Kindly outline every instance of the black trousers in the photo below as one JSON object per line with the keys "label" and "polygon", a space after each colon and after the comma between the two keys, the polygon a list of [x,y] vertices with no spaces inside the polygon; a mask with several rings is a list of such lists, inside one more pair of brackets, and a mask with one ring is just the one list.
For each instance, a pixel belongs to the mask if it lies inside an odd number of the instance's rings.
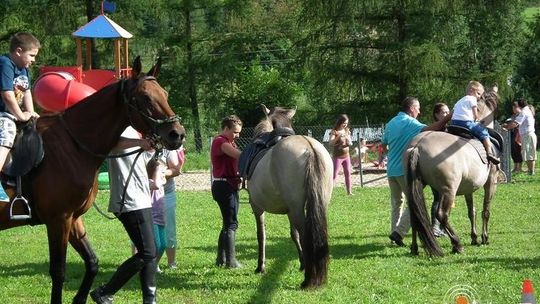
{"label": "black trousers", "polygon": [[157,253],[154,239],[151,207],[145,209],[137,210],[123,213],[119,215],[119,219],[123,225],[131,240],[137,249],[137,253],[125,261],[120,265],[107,284],[103,286],[103,294],[113,295],[120,289],[135,275],[139,274],[143,296],[143,303],[152,303],[155,301],[156,287],[156,282],[155,278],[156,268],[155,262]]}
{"label": "black trousers", "polygon": [[212,192],[213,199],[218,203],[222,216],[223,221],[222,226],[222,230],[233,230],[235,231],[238,227],[238,221],[237,217],[239,209],[239,198],[238,191],[232,188],[227,181],[214,181],[211,188]]}

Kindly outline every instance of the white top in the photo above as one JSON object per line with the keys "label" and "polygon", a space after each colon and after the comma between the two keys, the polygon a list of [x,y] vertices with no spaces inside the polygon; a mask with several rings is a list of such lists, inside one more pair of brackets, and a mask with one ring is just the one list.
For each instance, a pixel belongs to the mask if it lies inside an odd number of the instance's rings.
{"label": "white top", "polygon": [[466,95],[457,102],[454,107],[453,110],[452,120],[471,121],[475,121],[472,108],[477,106],[477,98],[470,95]]}
{"label": "white top", "polygon": [[[151,201],[148,175],[147,177],[146,165],[148,158],[148,153],[143,153],[139,157],[134,165],[132,176],[128,183],[124,202],[122,203],[122,196],[127,179],[137,153],[119,158],[109,158],[108,162],[110,189],[109,212],[115,213],[126,212],[147,208],[151,208]],[[127,127],[120,137],[138,139],[140,137],[137,131],[131,127]],[[135,147],[123,150],[113,150],[112,155],[125,153],[135,151],[139,147]]]}
{"label": "white top", "polygon": [[519,126],[519,131],[520,135],[525,135],[527,134],[535,131],[535,120],[533,115],[529,107],[527,106],[523,108],[522,108],[520,113],[516,116],[515,121]]}

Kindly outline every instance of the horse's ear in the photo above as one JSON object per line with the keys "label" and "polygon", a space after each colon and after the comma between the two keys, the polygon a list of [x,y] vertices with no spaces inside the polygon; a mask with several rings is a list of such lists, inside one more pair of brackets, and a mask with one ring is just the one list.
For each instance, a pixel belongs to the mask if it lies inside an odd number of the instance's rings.
{"label": "horse's ear", "polygon": [[162,63],[162,61],[161,57],[158,57],[156,64],[148,71],[147,75],[152,76],[157,78],[160,72],[161,67]]}
{"label": "horse's ear", "polygon": [[292,119],[295,114],[297,110],[297,106],[295,106],[295,107],[288,110],[286,114],[289,119]]}
{"label": "horse's ear", "polygon": [[270,110],[263,104],[261,104],[261,108],[265,114],[265,115],[269,115],[270,114]]}
{"label": "horse's ear", "polygon": [[132,72],[131,74],[133,78],[134,78],[138,77],[141,72],[142,68],[142,66],[140,56],[137,56],[134,61],[133,63]]}

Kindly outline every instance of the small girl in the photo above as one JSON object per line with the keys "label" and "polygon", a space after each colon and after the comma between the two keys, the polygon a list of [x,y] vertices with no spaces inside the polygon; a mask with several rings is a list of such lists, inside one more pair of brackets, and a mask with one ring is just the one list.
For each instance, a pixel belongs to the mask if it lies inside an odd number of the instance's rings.
{"label": "small girl", "polygon": [[349,152],[349,148],[352,144],[351,133],[348,127],[349,119],[346,114],[339,115],[331,132],[329,143],[333,148],[332,159],[333,157],[334,171],[333,178],[335,183],[337,179],[338,173],[341,165],[343,168],[346,188],[348,195],[352,195],[351,172],[351,164]]}
{"label": "small girl", "polygon": [[151,158],[147,165],[147,171],[149,179],[151,194],[152,208],[153,226],[157,255],[156,262],[157,272],[161,272],[159,266],[159,261],[165,250],[166,246],[165,220],[164,203],[164,185],[166,181],[165,176],[165,172],[167,168],[166,164],[162,160]]}

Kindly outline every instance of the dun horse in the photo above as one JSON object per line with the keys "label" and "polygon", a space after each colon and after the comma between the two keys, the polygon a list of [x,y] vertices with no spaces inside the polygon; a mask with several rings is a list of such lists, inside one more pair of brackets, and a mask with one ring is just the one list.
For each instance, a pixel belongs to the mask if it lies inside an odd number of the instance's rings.
{"label": "dun horse", "polygon": [[[298,135],[291,135],[283,139],[273,146],[260,160],[248,182],[249,199],[256,219],[259,256],[256,272],[265,272],[265,241],[264,212],[279,214],[287,214],[291,227],[290,233],[298,252],[300,263],[300,269],[305,271],[302,288],[318,287],[326,282],[329,254],[327,228],[327,207],[331,198],[333,188],[332,181],[332,161],[330,155],[321,143],[310,137]],[[271,111],[263,106],[267,117],[255,127],[255,136],[265,132],[287,128],[292,129],[290,120],[296,111],[277,107]]]}
{"label": "dun horse", "polygon": [[[476,212],[473,202],[473,193],[482,186],[484,190],[484,195],[482,215],[483,222],[482,227],[481,244],[488,244],[488,224],[490,216],[490,203],[496,190],[497,167],[480,158],[484,150],[481,144],[477,150],[470,142],[450,133],[440,132],[422,132],[412,140],[404,156],[406,160],[407,198],[411,216],[411,223],[413,231],[411,253],[418,254],[416,235],[418,233],[427,253],[431,255],[443,255],[442,251],[436,240],[431,228],[425,204],[423,191],[424,185],[429,185],[441,194],[441,203],[437,215],[438,219],[450,238],[453,252],[460,254],[463,250],[459,238],[449,222],[451,207],[457,195],[465,195],[471,227],[471,244],[478,245],[478,236],[476,228]],[[498,97],[494,91],[487,91],[478,102],[479,116],[486,126],[493,126],[493,114],[497,107]]]}
{"label": "dun horse", "polygon": [[60,114],[40,117],[37,122],[38,132],[42,135],[45,154],[43,162],[24,177],[23,184],[24,194],[32,206],[33,220],[14,221],[9,218],[9,204],[0,203],[0,230],[28,224],[44,224],[47,230],[50,262],[49,271],[52,281],[51,303],[62,303],[62,290],[64,281],[67,244],[69,242],[85,262],[85,275],[72,303],[85,303],[90,289],[98,270],[98,260],[91,246],[81,217],[93,204],[98,190],[96,177],[100,166],[109,152],[117,143],[123,130],[130,124],[144,135],[153,137],[168,149],[174,149],[179,147],[185,135],[184,129],[168,104],[167,93],[158,83],[155,78],[159,72],[160,62],[145,75],[141,73],[141,63],[138,56],[134,63],[131,78],[119,81],[102,89]]}

